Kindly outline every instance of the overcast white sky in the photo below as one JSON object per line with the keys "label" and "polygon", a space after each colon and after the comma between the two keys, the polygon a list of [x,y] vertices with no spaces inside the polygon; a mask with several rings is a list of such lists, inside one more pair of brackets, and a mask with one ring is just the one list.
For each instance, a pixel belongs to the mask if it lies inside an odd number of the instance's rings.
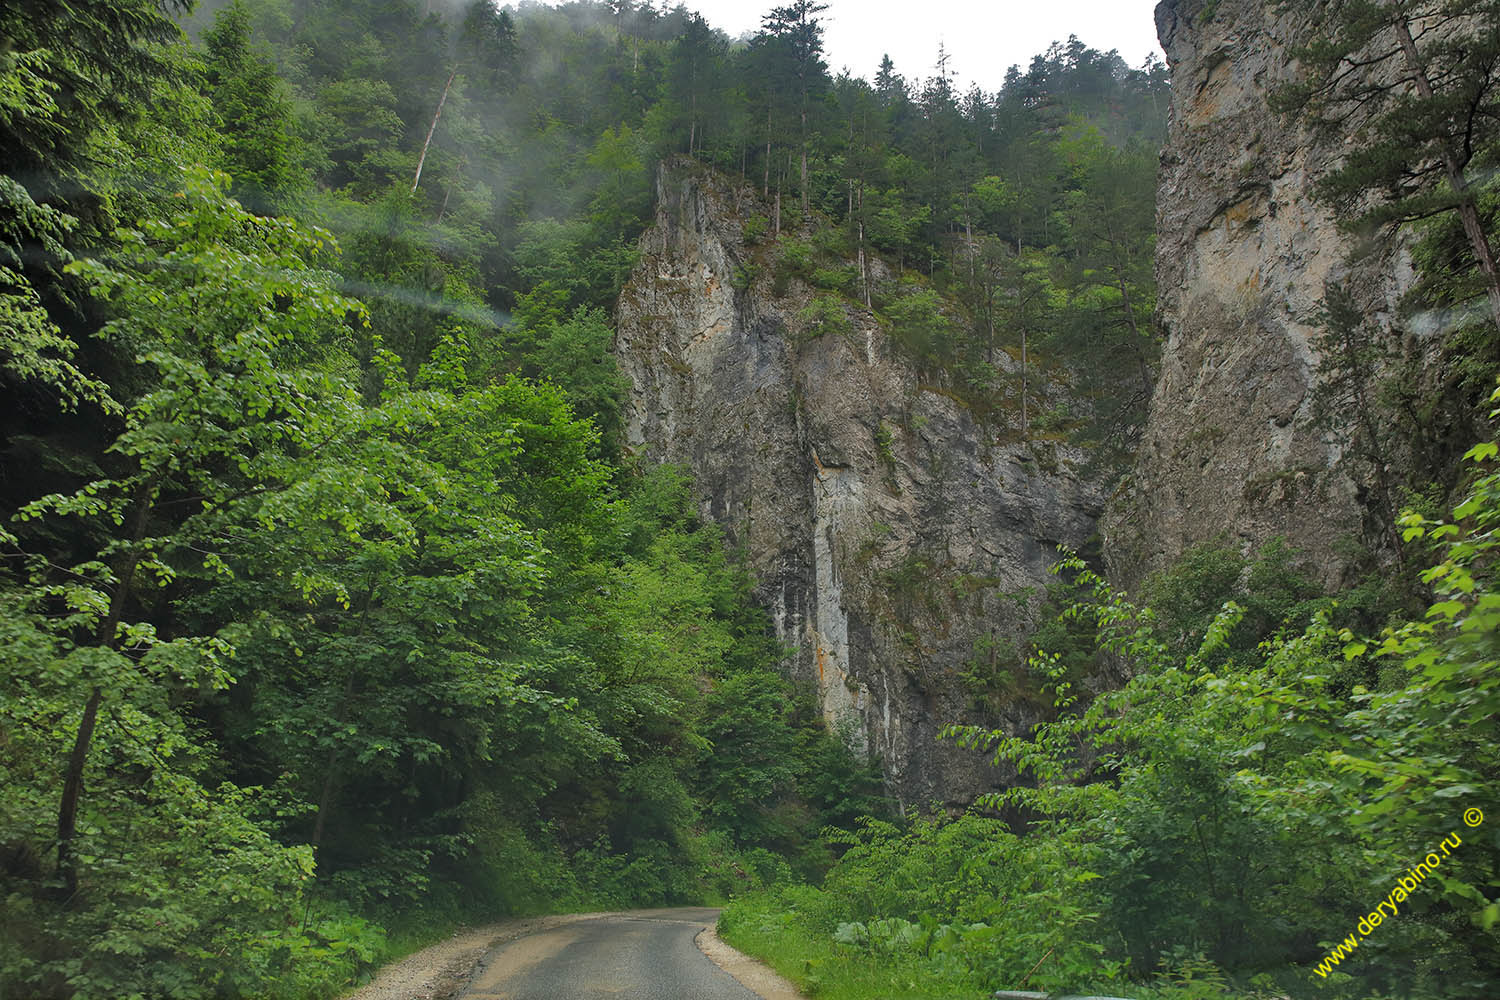
{"label": "overcast white sky", "polygon": [[[946,47],[961,90],[976,81],[987,91],[999,90],[1009,65],[1019,64],[1023,69],[1053,41],[1064,41],[1074,33],[1087,45],[1102,51],[1116,48],[1128,64],[1139,67],[1151,52],[1160,56],[1153,18],[1154,0],[877,0],[824,0],[830,7],[824,15],[826,59],[834,74],[846,66],[857,76],[873,79],[882,54],[889,53],[899,73],[915,82],[933,75],[940,40]],[[763,12],[788,0],[683,0],[685,6],[700,11],[708,22],[733,37],[758,29]]]}

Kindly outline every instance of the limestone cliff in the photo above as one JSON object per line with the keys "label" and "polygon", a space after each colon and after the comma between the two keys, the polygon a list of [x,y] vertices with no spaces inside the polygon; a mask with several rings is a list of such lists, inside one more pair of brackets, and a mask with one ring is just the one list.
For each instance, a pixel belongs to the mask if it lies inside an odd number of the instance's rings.
{"label": "limestone cliff", "polygon": [[1281,11],[1259,0],[1165,0],[1156,9],[1157,26],[1172,72],[1173,104],[1159,182],[1157,270],[1159,322],[1166,337],[1163,364],[1135,474],[1108,517],[1108,553],[1116,576],[1129,583],[1168,563],[1194,543],[1219,539],[1248,547],[1280,534],[1316,559],[1329,583],[1340,581],[1337,543],[1371,516],[1363,474],[1344,459],[1346,443],[1312,424],[1315,319],[1329,279],[1346,284],[1364,315],[1388,329],[1401,294],[1411,285],[1411,267],[1397,246],[1386,246],[1353,271],[1345,261],[1349,239],[1310,193],[1318,178],[1349,151],[1345,138],[1291,126],[1267,107],[1268,94],[1293,78],[1287,48],[1306,39],[1307,11],[1294,4]]}
{"label": "limestone cliff", "polygon": [[[1103,492],[1072,471],[1080,457],[1061,445],[1032,448],[1002,442],[950,392],[922,381],[871,313],[843,300],[849,332],[814,335],[807,312],[811,291],[799,280],[776,282],[777,242],[747,237],[746,222],[766,212],[753,192],[686,160],[676,160],[659,170],[656,222],[642,239],[640,260],[618,303],[616,356],[632,387],[627,410],[628,446],[649,461],[681,463],[693,471],[704,510],[744,546],[780,639],[795,650],[792,670],[817,686],[827,718],[850,725],[850,738],[876,752],[901,803],[924,807],[935,801],[965,805],[999,778],[980,757],[935,740],[943,724],[976,717],[962,671],[977,668],[1031,628],[1036,602],[1006,596],[1044,585],[1058,544],[1082,548],[1094,534]],[[993,705],[987,722],[1026,727],[1025,708]]]}

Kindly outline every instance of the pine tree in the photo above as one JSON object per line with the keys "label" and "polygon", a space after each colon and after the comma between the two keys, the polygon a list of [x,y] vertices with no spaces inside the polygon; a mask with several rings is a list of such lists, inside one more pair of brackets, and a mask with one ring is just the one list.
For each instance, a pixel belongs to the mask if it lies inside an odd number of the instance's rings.
{"label": "pine tree", "polygon": [[214,26],[203,38],[208,52],[208,79],[210,96],[224,124],[226,169],[235,179],[238,196],[254,211],[271,212],[282,206],[287,196],[305,185],[305,178],[296,162],[297,149],[291,100],[272,62],[252,48],[249,12],[238,0],[218,13]]}
{"label": "pine tree", "polygon": [[773,8],[763,19],[764,30],[785,43],[792,73],[795,79],[795,95],[800,125],[800,183],[803,214],[807,213],[809,205],[808,190],[809,108],[811,99],[824,82],[827,69],[821,58],[823,47],[821,20],[816,16],[827,10],[829,5],[816,3],[811,0],[795,0],[791,5]]}
{"label": "pine tree", "polygon": [[1352,131],[1359,150],[1319,184],[1319,194],[1337,207],[1358,209],[1354,227],[1399,226],[1452,213],[1457,216],[1489,302],[1492,319],[1500,330],[1500,275],[1492,242],[1493,216],[1482,205],[1485,186],[1479,170],[1492,167],[1500,119],[1500,0],[1342,0],[1323,6],[1315,16],[1313,40],[1295,52],[1308,68],[1306,81],[1275,94],[1274,107],[1310,113],[1322,128]]}

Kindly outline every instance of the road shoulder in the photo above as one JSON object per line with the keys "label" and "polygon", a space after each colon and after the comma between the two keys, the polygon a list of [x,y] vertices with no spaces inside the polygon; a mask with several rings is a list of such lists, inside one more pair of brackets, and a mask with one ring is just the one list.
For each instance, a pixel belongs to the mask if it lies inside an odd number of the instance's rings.
{"label": "road shoulder", "polygon": [[382,967],[371,982],[343,995],[342,1000],[450,1000],[467,985],[485,955],[494,949],[513,940],[595,915],[590,913],[513,919],[456,932],[447,939],[413,953],[402,960]]}
{"label": "road shoulder", "polygon": [[791,983],[780,976],[763,963],[740,952],[721,940],[711,924],[695,937],[695,942],[703,953],[720,968],[752,992],[767,1000],[803,1000],[802,996]]}

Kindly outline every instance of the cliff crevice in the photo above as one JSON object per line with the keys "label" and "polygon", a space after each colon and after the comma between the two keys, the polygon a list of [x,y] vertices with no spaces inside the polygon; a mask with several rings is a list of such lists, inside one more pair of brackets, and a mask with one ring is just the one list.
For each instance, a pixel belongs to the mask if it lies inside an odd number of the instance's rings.
{"label": "cliff crevice", "polygon": [[1389,332],[1400,298],[1412,284],[1411,264],[1401,244],[1387,240],[1354,264],[1349,259],[1350,240],[1328,208],[1311,195],[1317,181],[1349,153],[1349,137],[1293,123],[1269,109],[1267,96],[1296,77],[1292,49],[1307,38],[1309,11],[1240,0],[1163,0],[1155,14],[1171,72],[1173,100],[1159,179],[1157,218],[1157,321],[1165,339],[1162,365],[1135,470],[1105,519],[1111,575],[1130,586],[1198,544],[1217,541],[1248,550],[1278,535],[1303,552],[1329,585],[1344,583],[1348,567],[1337,553],[1367,522],[1368,473],[1345,460],[1348,442],[1315,421],[1320,314],[1328,284],[1340,284],[1375,326]]}
{"label": "cliff crevice", "polygon": [[[677,158],[658,171],[656,222],[641,239],[639,264],[619,299],[615,353],[631,387],[627,410],[627,445],[647,461],[681,463],[695,476],[704,515],[717,521],[746,553],[780,641],[795,649],[790,670],[817,689],[826,718],[882,760],[890,787],[904,805],[964,805],[1005,778],[979,756],[936,740],[949,722],[976,721],[1024,729],[1036,719],[1023,700],[1003,712],[977,713],[965,669],[983,649],[1028,635],[1059,544],[1082,549],[1094,535],[1105,497],[1102,485],[1082,475],[1083,456],[1063,444],[1018,444],[977,418],[957,395],[925,378],[899,348],[877,315],[841,298],[842,332],[820,332],[808,317],[815,291],[799,280],[777,280],[779,242],[746,236],[748,222],[766,209],[751,191],[688,160]],[[871,267],[879,281],[890,277],[878,260]]]}

